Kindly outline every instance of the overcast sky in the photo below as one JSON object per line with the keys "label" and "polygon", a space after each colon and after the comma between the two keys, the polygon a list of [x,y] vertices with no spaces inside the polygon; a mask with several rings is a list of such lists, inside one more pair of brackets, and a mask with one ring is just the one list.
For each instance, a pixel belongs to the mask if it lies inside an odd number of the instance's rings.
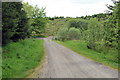
{"label": "overcast sky", "polygon": [[110,0],[22,0],[25,2],[29,2],[31,5],[35,6],[33,5],[38,5],[39,8],[44,7],[46,7],[46,10],[45,10],[47,14],[46,14],[49,18],[49,16],[52,17],[57,16],[61,16],[68,17],[66,16],[73,17],[79,16],[77,17],[83,16],[96,14],[100,13],[104,13],[107,9],[105,5],[108,4],[112,4],[112,1]]}

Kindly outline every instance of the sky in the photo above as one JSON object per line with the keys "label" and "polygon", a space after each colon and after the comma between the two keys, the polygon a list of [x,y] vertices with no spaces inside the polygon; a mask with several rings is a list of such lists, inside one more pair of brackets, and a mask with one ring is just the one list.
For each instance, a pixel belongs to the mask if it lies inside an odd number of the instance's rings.
{"label": "sky", "polygon": [[48,16],[52,17],[57,16],[72,17],[79,17],[88,15],[92,15],[100,13],[105,13],[105,10],[107,10],[107,7],[104,5],[108,4],[112,4],[112,1],[110,0],[23,0],[23,2],[27,2],[32,5],[34,5],[32,6],[38,5],[39,8],[44,7],[46,7],[46,10],[45,11],[47,16],[50,17]]}

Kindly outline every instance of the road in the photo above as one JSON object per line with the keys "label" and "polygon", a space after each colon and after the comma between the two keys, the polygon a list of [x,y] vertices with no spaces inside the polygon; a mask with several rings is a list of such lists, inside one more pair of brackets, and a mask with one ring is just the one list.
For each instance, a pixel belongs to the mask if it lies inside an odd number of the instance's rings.
{"label": "road", "polygon": [[115,70],[111,68],[100,63],[98,63],[94,61],[90,60],[67,48],[51,40],[51,37],[50,37],[43,39],[45,40],[45,44],[44,45],[46,49],[46,63],[45,61],[44,66],[42,72],[42,73],[37,75],[38,78],[118,78],[118,71]]}

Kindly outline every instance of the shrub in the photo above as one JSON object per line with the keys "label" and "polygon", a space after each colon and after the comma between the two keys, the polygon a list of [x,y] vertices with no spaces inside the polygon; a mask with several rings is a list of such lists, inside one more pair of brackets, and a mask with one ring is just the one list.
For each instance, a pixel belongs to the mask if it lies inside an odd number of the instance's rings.
{"label": "shrub", "polygon": [[68,23],[68,27],[71,28],[71,27],[80,28],[82,31],[87,30],[88,24],[88,22],[84,20],[74,19],[70,20]]}
{"label": "shrub", "polygon": [[78,40],[80,37],[80,33],[79,29],[72,27],[74,28],[70,28],[68,34],[68,38],[71,40]]}
{"label": "shrub", "polygon": [[95,49],[96,47],[96,42],[101,42],[103,38],[104,34],[104,29],[101,23],[95,18],[94,19],[90,19],[89,21],[87,33],[87,38],[88,48],[90,48],[94,50],[97,50]]}
{"label": "shrub", "polygon": [[58,35],[58,39],[63,41],[64,42],[68,37],[68,28],[61,28],[60,30],[59,28]]}

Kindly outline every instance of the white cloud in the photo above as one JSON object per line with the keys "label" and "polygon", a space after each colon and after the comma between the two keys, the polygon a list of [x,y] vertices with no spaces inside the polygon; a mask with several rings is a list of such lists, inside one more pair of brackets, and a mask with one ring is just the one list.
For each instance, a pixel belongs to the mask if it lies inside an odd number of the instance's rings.
{"label": "white cloud", "polygon": [[37,3],[38,7],[42,8],[40,7],[46,7],[47,16],[52,16],[50,17],[57,16],[66,16],[64,17],[68,16],[73,17],[80,16],[91,15],[99,13],[103,13],[107,8],[106,8],[105,4],[110,4],[112,3],[111,0],[100,0],[102,1],[97,0],[99,1],[93,0],[91,3],[90,0],[84,0],[82,3],[82,0],[24,0],[24,2],[29,2],[30,4],[35,5],[36,5]]}

